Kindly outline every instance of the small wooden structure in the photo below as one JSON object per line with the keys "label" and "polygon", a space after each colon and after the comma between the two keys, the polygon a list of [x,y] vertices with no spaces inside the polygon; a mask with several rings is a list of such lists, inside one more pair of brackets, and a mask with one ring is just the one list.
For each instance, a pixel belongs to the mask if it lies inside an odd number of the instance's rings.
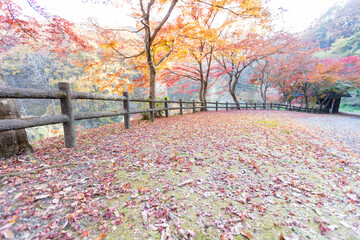
{"label": "small wooden structure", "polygon": [[351,97],[351,96],[347,91],[343,91],[338,89],[332,89],[328,91],[323,91],[325,92],[321,95],[325,96],[322,98],[320,98],[320,102],[325,102],[323,106],[324,109],[329,109],[329,112],[332,113],[338,113],[339,111],[340,104],[342,96],[343,97]]}

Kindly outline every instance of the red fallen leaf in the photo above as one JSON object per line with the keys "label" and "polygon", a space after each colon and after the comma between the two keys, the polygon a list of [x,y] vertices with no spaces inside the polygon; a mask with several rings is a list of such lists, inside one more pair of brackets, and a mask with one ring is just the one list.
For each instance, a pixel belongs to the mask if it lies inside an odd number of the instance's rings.
{"label": "red fallen leaf", "polygon": [[131,188],[132,187],[131,183],[126,183],[121,187],[126,190]]}
{"label": "red fallen leaf", "polygon": [[110,211],[106,212],[103,216],[103,219],[109,219],[111,216],[112,215]]}
{"label": "red fallen leaf", "polygon": [[100,240],[104,239],[107,235],[107,233],[106,235],[103,231],[99,236],[94,239],[96,240]]}
{"label": "red fallen leaf", "polygon": [[228,233],[223,233],[220,237],[221,240],[229,240],[234,239],[231,237],[233,236]]}
{"label": "red fallen leaf", "polygon": [[258,211],[263,212],[265,209],[263,206],[259,205],[257,206],[258,210]]}
{"label": "red fallen leaf", "polygon": [[280,232],[279,239],[281,240],[285,240],[285,238],[283,234],[281,233]]}
{"label": "red fallen leaf", "polygon": [[325,226],[320,223],[319,225],[319,229],[320,229],[322,235],[326,235],[327,232],[331,230],[331,229]]}

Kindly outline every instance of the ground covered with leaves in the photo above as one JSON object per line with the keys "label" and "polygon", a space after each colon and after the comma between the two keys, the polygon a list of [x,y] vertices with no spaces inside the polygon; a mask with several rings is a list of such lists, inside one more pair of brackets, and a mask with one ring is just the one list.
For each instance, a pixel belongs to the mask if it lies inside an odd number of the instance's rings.
{"label": "ground covered with leaves", "polygon": [[62,138],[48,139],[34,143],[36,151],[31,157],[15,158],[1,162],[0,197],[0,238],[7,239],[123,239],[360,239],[360,181],[358,148],[360,132],[360,119],[334,116],[291,112],[253,110],[198,113],[159,119],[155,123],[133,121],[130,130],[124,130],[122,124],[115,124],[87,131],[78,135],[78,147],[66,150]]}

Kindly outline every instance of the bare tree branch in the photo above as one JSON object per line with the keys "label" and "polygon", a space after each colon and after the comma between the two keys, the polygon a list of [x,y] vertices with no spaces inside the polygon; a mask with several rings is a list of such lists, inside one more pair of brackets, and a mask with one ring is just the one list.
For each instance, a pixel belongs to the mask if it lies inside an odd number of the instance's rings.
{"label": "bare tree branch", "polygon": [[178,1],[179,0],[172,0],[172,2],[168,10],[166,15],[165,16],[159,24],[155,29],[152,35],[151,34],[150,42],[150,46],[151,44],[155,38],[157,34],[162,27],[168,19],[175,6]]}
{"label": "bare tree branch", "polygon": [[[230,12],[231,13],[237,16],[248,17],[254,17],[255,15],[240,13],[238,13],[230,9],[223,6],[217,5],[211,4],[213,3],[208,3],[204,1],[200,0],[197,1],[200,3],[201,3],[211,6],[218,8],[223,9]],[[253,9],[259,10],[259,8],[255,8]],[[252,8],[251,10],[253,10]]]}
{"label": "bare tree branch", "polygon": [[130,56],[126,56],[126,55],[122,53],[112,46],[110,47],[124,59],[134,58],[140,56],[145,53],[145,51],[141,51],[141,52],[135,55]]}
{"label": "bare tree branch", "polygon": [[10,31],[12,24],[13,26],[14,21],[13,17],[11,20],[11,24],[10,22],[8,29],[7,27],[7,31],[4,35],[0,40],[1,43],[8,35]]}
{"label": "bare tree branch", "polygon": [[174,49],[174,45],[175,39],[172,43],[172,45],[169,50],[169,51],[166,55],[162,57],[156,65],[157,68],[166,58],[170,56]]}
{"label": "bare tree branch", "polygon": [[19,26],[24,33],[32,38],[34,41],[38,42],[38,40],[30,33],[24,28],[20,22],[16,19],[11,10],[9,6],[7,6],[7,8],[12,18]]}

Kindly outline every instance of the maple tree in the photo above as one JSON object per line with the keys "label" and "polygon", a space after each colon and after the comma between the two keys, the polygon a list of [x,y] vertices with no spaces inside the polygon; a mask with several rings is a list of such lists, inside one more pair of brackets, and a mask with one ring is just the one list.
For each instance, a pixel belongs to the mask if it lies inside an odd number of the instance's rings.
{"label": "maple tree", "polygon": [[[207,90],[211,87],[210,83],[213,79],[214,75],[212,71],[213,56],[219,43],[218,34],[219,29],[213,28],[214,21],[219,12],[218,9],[209,9],[199,5],[195,5],[191,8],[185,9],[180,19],[178,19],[180,27],[179,39],[177,41],[177,45],[171,60],[176,64],[172,64],[163,71],[162,77],[167,86],[171,86],[176,82],[186,79],[199,83],[199,98],[201,102],[206,101]],[[184,88],[188,85],[184,85],[182,87]]]}
{"label": "maple tree", "polygon": [[[227,20],[227,23],[233,22],[238,18],[251,18],[262,17],[268,15],[259,1],[206,1],[192,0],[187,2],[167,1],[158,2],[156,1],[150,1],[146,2],[141,0],[133,5],[133,16],[137,23],[137,29],[133,30],[129,29],[113,29],[105,28],[95,24],[97,28],[102,30],[102,37],[107,36],[98,42],[103,47],[114,51],[104,51],[103,59],[109,60],[114,57],[118,59],[129,60],[129,65],[133,66],[133,70],[143,73],[138,76],[134,73],[131,77],[126,70],[115,70],[113,76],[121,76],[130,77],[127,83],[139,86],[146,86],[149,84],[151,98],[155,98],[155,82],[157,73],[164,69],[169,69],[167,62],[171,61],[166,59],[173,54],[177,44],[185,44],[184,39],[182,42],[178,41],[181,36],[183,39],[192,32],[196,34],[206,29],[206,25],[201,26],[201,18],[192,20],[194,25],[188,24],[179,24],[179,21],[185,20],[189,20],[184,12],[187,12],[191,16],[189,9],[199,10],[199,17],[207,18],[209,23],[213,22],[215,17],[220,18],[216,15],[222,14]],[[141,34],[141,39],[131,38],[132,44],[129,45],[132,50],[126,49],[124,42],[130,42],[123,39],[109,36],[118,32],[128,33]],[[168,22],[169,17],[175,8],[179,11],[174,16],[175,20]],[[184,45],[178,48],[177,54],[188,57],[181,49]],[[121,81],[116,91],[123,90]],[[204,48],[204,55],[209,56],[208,50]],[[203,95],[207,88],[202,88],[200,95]],[[101,65],[104,61],[99,60],[97,65]],[[205,69],[203,73],[205,79],[207,74]],[[181,28],[186,25],[186,30]],[[211,54],[212,55],[214,50],[210,50]],[[206,61],[203,55],[202,60]],[[212,60],[208,59],[211,65]],[[208,29],[213,28],[208,25]],[[208,35],[212,35],[211,30]],[[200,60],[195,58],[195,62]],[[89,66],[94,66],[91,62]],[[194,66],[184,66],[192,68]],[[161,74],[160,79],[164,79]],[[206,81],[202,81],[204,86]],[[221,25],[216,27],[220,29]],[[112,85],[108,84],[110,89]],[[201,33],[205,36],[205,32]],[[226,17],[226,14],[231,15]],[[204,24],[206,20],[202,22]]]}
{"label": "maple tree", "polygon": [[[40,23],[36,18],[26,15],[21,8],[15,1],[9,0],[5,0],[0,3],[0,52],[4,53],[10,48],[22,44],[32,46],[35,51],[38,50],[48,49],[56,53],[60,56],[65,56],[71,52],[76,52],[80,50],[89,48],[85,41],[74,30],[74,24],[58,16],[49,14],[37,4],[35,0],[28,0],[27,2],[31,8],[35,10],[38,14],[48,21],[45,23]],[[32,148],[28,142],[25,130],[14,130],[0,133],[1,143],[0,141],[1,149],[0,158],[7,157],[14,154],[27,153],[31,152]],[[17,106],[13,100],[6,100],[0,102],[0,118],[20,118]],[[0,82],[0,86],[6,87],[9,86],[1,73]]]}
{"label": "maple tree", "polygon": [[[173,49],[173,43],[164,43],[164,37],[159,37],[166,27],[166,23],[178,2],[178,0],[162,1],[161,2],[153,0],[148,1],[140,0],[136,6],[132,6],[134,20],[136,21],[136,30],[119,28],[110,28],[102,27],[93,20],[91,25],[95,27],[98,33],[96,41],[103,50],[102,52],[98,53],[100,58],[94,60],[90,59],[83,65],[86,66],[86,70],[90,70],[90,76],[96,76],[95,83],[103,85],[102,89],[108,89],[117,92],[121,92],[125,90],[131,91],[137,86],[149,86],[149,97],[155,100],[156,92],[156,76],[159,66],[171,53]],[[119,61],[123,64],[133,65],[133,71],[116,65]],[[110,70],[106,75],[106,79],[100,76],[104,67]],[[134,71],[138,71],[142,74],[135,74]],[[138,34],[142,34],[141,39],[138,38]],[[92,77],[88,77],[87,80]]]}
{"label": "maple tree", "polygon": [[339,71],[342,65],[340,61],[335,61],[330,59],[326,59],[316,63],[316,68],[309,77],[308,81],[311,86],[312,95],[315,96],[317,101],[320,105],[320,109],[330,101],[330,95],[336,92],[340,92],[342,90],[337,89],[339,79],[340,81]]}
{"label": "maple tree", "polygon": [[332,94],[337,92],[342,93],[359,85],[359,75],[360,71],[359,66],[359,58],[352,56],[344,58],[330,58],[321,60],[313,56],[313,54],[316,49],[309,49],[311,50],[299,51],[295,51],[284,55],[276,60],[275,69],[274,69],[277,74],[277,77],[274,82],[274,86],[278,88],[282,95],[282,99],[291,103],[291,101],[297,98],[303,99],[306,107],[309,107],[309,98],[314,97],[320,106],[320,108],[329,101]]}
{"label": "maple tree", "polygon": [[309,105],[309,98],[311,94],[311,89],[313,82],[310,81],[312,72],[315,71],[316,63],[317,59],[315,59],[305,53],[305,56],[303,55],[298,58],[299,61],[295,63],[294,62],[290,63],[295,65],[294,71],[292,77],[297,83],[297,87],[303,98],[305,102],[305,105],[308,109]]}
{"label": "maple tree", "polygon": [[348,57],[340,58],[341,63],[341,67],[339,71],[340,76],[343,80],[344,81],[349,83],[355,88],[359,88],[360,86],[360,56],[350,56]]}
{"label": "maple tree", "polygon": [[260,35],[253,33],[248,33],[242,40],[238,41],[231,39],[232,41],[228,42],[227,45],[224,45],[222,50],[218,52],[217,59],[220,69],[221,74],[227,74],[229,79],[228,80],[228,90],[236,105],[239,110],[240,108],[239,102],[235,92],[235,91],[240,79],[241,75],[245,69],[251,65],[255,61],[262,57],[257,50],[261,49],[261,46],[264,42],[261,41]]}
{"label": "maple tree", "polygon": [[250,81],[251,83],[259,85],[260,89],[261,98],[263,99],[263,104],[264,108],[266,107],[267,99],[267,92],[268,88],[272,86],[272,81],[274,80],[274,76],[272,74],[271,69],[269,65],[271,64],[269,59],[262,60],[264,61],[258,60],[256,62],[256,66],[254,67],[252,79]]}
{"label": "maple tree", "polygon": [[[214,7],[210,8],[200,5],[195,5],[191,8],[184,9],[183,14],[177,20],[183,24],[177,28],[181,29],[178,35],[177,45],[171,59],[176,64],[170,64],[161,75],[168,87],[177,82],[187,80],[194,81],[199,90],[199,97],[200,101],[206,101],[206,97],[208,89],[213,86],[218,78],[225,73],[223,71],[219,71],[219,67],[215,65],[218,56],[224,53],[233,51],[223,47],[226,45],[232,45],[235,52],[238,45],[231,44],[231,40],[235,39],[234,35],[240,37],[240,34],[236,35],[238,30],[237,25],[244,23],[244,19],[259,19],[264,22],[267,18],[267,13],[259,2],[245,2],[234,3],[239,4],[237,11],[231,11],[228,16],[224,16],[223,7]],[[192,85],[190,83],[182,86],[183,89]],[[234,37],[229,39],[230,34]]]}
{"label": "maple tree", "polygon": [[342,94],[346,92],[355,87],[355,88],[359,86],[359,78],[360,72],[359,61],[360,57],[349,56],[351,57],[339,58],[331,58],[325,59],[316,64],[316,69],[313,73],[309,81],[313,84],[312,89],[313,94],[316,98],[319,104],[321,109],[324,104],[325,105],[331,100],[330,97],[333,94]]}
{"label": "maple tree", "polygon": [[286,54],[278,58],[275,67],[274,71],[276,71],[278,76],[274,81],[274,87],[275,87],[279,90],[280,94],[280,100],[289,104],[295,99],[296,99],[298,94],[298,90],[297,79],[292,77],[292,69],[293,63],[292,65],[293,58],[296,58],[296,56],[291,54]]}
{"label": "maple tree", "polygon": [[[288,44],[290,36],[283,33],[269,34],[269,31],[264,31],[268,33],[268,36],[264,36],[264,33],[247,32],[244,36],[241,37],[236,34],[229,38],[230,42],[226,45],[223,46],[222,50],[218,52],[217,61],[219,65],[220,73],[228,75],[228,88],[229,92],[237,106],[238,110],[240,108],[238,98],[235,91],[240,79],[242,73],[255,62],[259,62],[275,54],[279,54]],[[260,80],[264,78],[257,78]],[[261,21],[260,26],[263,24]]]}

